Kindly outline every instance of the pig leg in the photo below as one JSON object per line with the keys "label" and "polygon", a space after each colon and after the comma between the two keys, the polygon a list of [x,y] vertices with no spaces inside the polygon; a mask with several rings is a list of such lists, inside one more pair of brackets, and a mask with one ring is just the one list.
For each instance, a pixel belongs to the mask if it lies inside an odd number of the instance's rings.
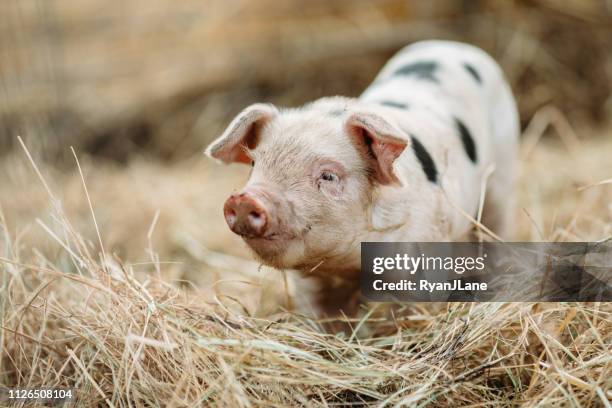
{"label": "pig leg", "polygon": [[360,302],[360,294],[359,279],[344,279],[336,277],[331,274],[325,277],[321,276],[311,277],[298,276],[294,277],[294,284],[300,288],[294,292],[293,298],[296,311],[324,321],[323,326],[325,330],[332,333],[345,332],[350,332],[350,325],[339,320],[345,317],[352,317],[357,314]]}
{"label": "pig leg", "polygon": [[496,172],[490,178],[487,187],[484,206],[482,216],[482,223],[500,237],[505,240],[511,240],[513,232],[513,222],[515,209],[514,188],[514,178],[509,176],[502,176]]}
{"label": "pig leg", "polygon": [[331,278],[321,283],[318,293],[316,295],[316,303],[319,309],[320,314],[327,317],[335,317],[345,313],[346,317],[355,315],[358,309],[359,301],[359,280],[353,281],[349,281]]}
{"label": "pig leg", "polygon": [[489,118],[493,140],[493,150],[495,157],[495,168],[488,180],[483,211],[483,223],[504,240],[512,240],[515,208],[515,189],[518,155],[518,142],[520,129],[516,104],[508,85],[500,81],[497,94],[498,98],[493,105]]}

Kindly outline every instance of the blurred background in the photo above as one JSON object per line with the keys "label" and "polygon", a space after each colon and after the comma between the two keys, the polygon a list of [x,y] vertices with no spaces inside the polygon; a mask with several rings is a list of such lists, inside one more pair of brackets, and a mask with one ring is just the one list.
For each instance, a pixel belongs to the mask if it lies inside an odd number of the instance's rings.
{"label": "blurred background", "polygon": [[252,102],[265,101],[291,106],[332,94],[356,96],[368,85],[385,61],[402,46],[421,39],[442,38],[470,42],[483,48],[501,63],[517,95],[524,125],[538,108],[552,103],[574,123],[600,126],[612,113],[612,0],[435,0],[431,1],[383,0],[135,0],[117,3],[100,0],[3,0],[0,4],[0,153],[6,153],[15,143],[17,134],[36,140],[45,157],[54,159],[67,153],[67,146],[74,145],[80,152],[125,163],[133,153],[171,162],[196,154],[223,129],[233,115]]}
{"label": "blurred background", "polygon": [[[233,116],[250,103],[263,101],[293,107],[320,97],[334,95],[358,96],[397,49],[420,39],[450,39],[472,43],[486,50],[500,62],[518,98],[523,128],[533,121],[523,157],[524,166],[517,240],[589,240],[612,234],[612,195],[609,190],[589,189],[579,194],[576,188],[610,178],[612,92],[612,0],[370,0],[136,0],[117,2],[98,0],[0,0],[0,217],[12,240],[10,251],[48,259],[71,268],[64,251],[39,223],[63,237],[77,231],[95,249],[98,241],[71,146],[79,157],[106,250],[118,258],[135,262],[168,261],[153,268],[167,277],[195,281],[211,274],[249,271],[259,273],[243,243],[226,229],[221,210],[223,199],[247,179],[248,167],[213,165],[201,155],[205,146],[225,128]],[[68,232],[17,140],[20,135],[73,227]],[[549,143],[532,150],[538,138]]]}

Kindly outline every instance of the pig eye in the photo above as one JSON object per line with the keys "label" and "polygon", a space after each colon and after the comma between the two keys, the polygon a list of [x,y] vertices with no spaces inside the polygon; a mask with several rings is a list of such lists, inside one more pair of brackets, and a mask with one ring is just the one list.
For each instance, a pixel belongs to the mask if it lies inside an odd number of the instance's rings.
{"label": "pig eye", "polygon": [[335,174],[329,171],[323,171],[320,176],[320,179],[325,181],[332,182],[338,181],[338,176]]}
{"label": "pig eye", "polygon": [[342,172],[338,173],[330,169],[327,165],[325,170],[321,170],[318,174],[316,185],[319,191],[320,191],[329,197],[333,199],[339,199],[342,193],[343,187],[342,179],[341,178]]}
{"label": "pig eye", "polygon": [[251,166],[254,167],[255,163],[255,162],[253,159],[251,162]]}

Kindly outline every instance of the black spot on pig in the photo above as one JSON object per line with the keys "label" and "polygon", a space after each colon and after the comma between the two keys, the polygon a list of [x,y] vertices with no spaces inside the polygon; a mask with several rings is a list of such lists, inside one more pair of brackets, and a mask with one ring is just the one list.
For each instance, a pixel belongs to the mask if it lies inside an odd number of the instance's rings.
{"label": "black spot on pig", "polygon": [[428,180],[433,183],[437,183],[437,174],[438,176],[437,168],[433,159],[429,153],[426,149],[420,142],[420,141],[411,135],[410,137],[415,155],[420,163],[423,170]]}
{"label": "black spot on pig", "polygon": [[470,75],[474,78],[477,83],[482,84],[482,79],[479,73],[472,65],[468,63],[464,63],[463,65],[464,67]]}
{"label": "black spot on pig", "polygon": [[436,72],[439,66],[436,62],[430,61],[421,61],[405,65],[400,68],[393,73],[393,76],[416,76],[417,78],[439,83],[439,79],[435,75]]}
{"label": "black spot on pig", "polygon": [[408,109],[408,105],[402,103],[386,100],[382,101],[381,100],[380,104],[386,106],[401,109]]}
{"label": "black spot on pig", "polygon": [[473,137],[468,129],[462,121],[455,117],[454,119],[455,123],[460,135],[463,146],[467,155],[472,162],[476,163],[477,159],[476,146]]}

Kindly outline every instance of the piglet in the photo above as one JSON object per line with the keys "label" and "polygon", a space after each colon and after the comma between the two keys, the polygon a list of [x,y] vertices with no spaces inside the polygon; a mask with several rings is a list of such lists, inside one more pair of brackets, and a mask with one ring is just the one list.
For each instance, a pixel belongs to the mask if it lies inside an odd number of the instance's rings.
{"label": "piglet", "polygon": [[253,167],[246,187],[227,198],[223,210],[228,227],[241,236],[260,261],[275,268],[296,270],[313,281],[315,290],[308,307],[320,316],[354,313],[359,297],[360,243],[364,241],[450,241],[466,239],[473,227],[483,200],[482,223],[501,237],[509,237],[512,221],[519,126],[516,102],[500,68],[490,56],[474,46],[450,41],[424,41],[407,46],[396,54],[359,98],[331,97],[320,99],[298,108],[281,109],[269,104],[255,104],[246,108],[233,120],[223,135],[213,142],[206,151],[209,156],[226,163],[243,163]]}

